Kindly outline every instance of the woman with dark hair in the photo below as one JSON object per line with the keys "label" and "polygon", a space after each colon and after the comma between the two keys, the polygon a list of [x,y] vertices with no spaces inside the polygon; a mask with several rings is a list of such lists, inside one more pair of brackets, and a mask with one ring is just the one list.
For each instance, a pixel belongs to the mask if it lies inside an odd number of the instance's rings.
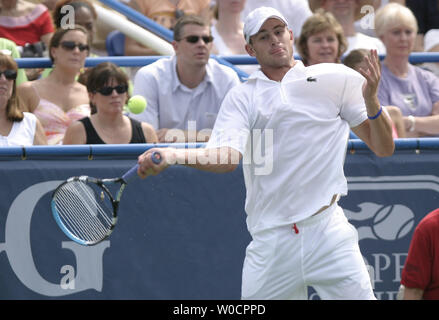
{"label": "woman with dark hair", "polygon": [[16,62],[8,55],[0,53],[0,146],[27,146],[32,145],[47,144],[43,128],[36,116],[31,113],[21,111],[19,107],[15,87],[18,68]]}
{"label": "woman with dark hair", "polygon": [[90,115],[90,108],[87,90],[85,86],[77,82],[76,78],[84,64],[89,52],[89,45],[87,32],[82,26],[75,26],[71,29],[65,29],[61,28],[56,31],[51,40],[49,47],[49,54],[53,64],[53,70],[47,77],[34,81],[24,83],[18,87],[18,94],[25,108],[36,115],[42,123],[45,130],[49,145],[61,144],[65,131],[70,124],[74,121]]}
{"label": "woman with dark hair", "polygon": [[124,106],[128,97],[128,78],[124,71],[112,63],[106,62],[98,65],[91,70],[87,78],[87,88],[92,108],[97,111],[89,117],[84,118],[71,124],[66,132],[63,143],[66,144],[117,144],[140,143],[156,143],[158,140],[155,131],[151,125],[130,118],[123,114]]}

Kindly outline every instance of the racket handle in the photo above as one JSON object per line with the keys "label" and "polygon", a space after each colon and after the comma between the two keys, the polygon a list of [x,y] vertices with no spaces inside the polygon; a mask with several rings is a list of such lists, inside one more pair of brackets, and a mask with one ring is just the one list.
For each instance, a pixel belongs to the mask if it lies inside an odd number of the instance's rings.
{"label": "racket handle", "polygon": [[[137,176],[137,172],[139,165],[137,164],[134,166],[125,173],[122,177],[123,180],[128,183],[130,180]],[[156,164],[160,164],[162,160],[161,154],[160,153],[155,151],[151,155],[151,160]]]}
{"label": "racket handle", "polygon": [[156,151],[154,151],[151,155],[151,157],[152,161],[156,164],[160,164],[162,160],[162,157],[160,153]]}

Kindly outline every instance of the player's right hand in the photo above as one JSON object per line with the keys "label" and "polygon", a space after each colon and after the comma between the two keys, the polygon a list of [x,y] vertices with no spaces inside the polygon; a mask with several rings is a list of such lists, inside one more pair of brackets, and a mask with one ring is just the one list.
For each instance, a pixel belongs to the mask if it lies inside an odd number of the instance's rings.
{"label": "player's right hand", "polygon": [[[138,163],[139,167],[137,172],[139,176],[143,179],[151,175],[156,175],[166,169],[167,167],[176,163],[176,157],[174,148],[152,148],[141,154],[138,158]],[[157,152],[161,155],[162,161],[158,164],[154,163],[151,157],[153,152]]]}

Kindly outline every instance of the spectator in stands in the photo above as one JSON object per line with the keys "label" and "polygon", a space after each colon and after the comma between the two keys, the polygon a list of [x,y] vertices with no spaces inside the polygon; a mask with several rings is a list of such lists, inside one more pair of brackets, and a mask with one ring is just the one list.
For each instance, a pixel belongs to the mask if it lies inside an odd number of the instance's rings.
{"label": "spectator in stands", "polygon": [[[69,25],[73,23],[84,27],[87,31],[90,45],[92,44],[96,31],[96,27],[97,13],[92,3],[87,0],[59,0],[56,4],[52,14],[54,23],[56,28],[69,28]],[[83,68],[78,76],[78,82],[86,85],[85,81],[87,69]],[[47,77],[53,69],[51,68],[46,68],[42,74],[42,77]],[[93,48],[91,45],[89,56],[94,57],[98,56],[93,52]],[[74,12],[73,19],[69,19],[73,9]]]}
{"label": "spectator in stands", "polygon": [[16,92],[16,80],[18,68],[16,63],[10,55],[0,53],[0,146],[28,146],[33,145],[46,144],[46,139],[42,125],[34,114],[27,112],[22,112],[19,107]]}
{"label": "spectator in stands", "polygon": [[[438,54],[439,54],[439,29],[431,29],[425,34],[424,41],[424,48],[425,52],[434,52]],[[422,66],[423,68],[428,70],[432,72],[437,76],[439,77],[439,61],[435,62],[431,62],[423,63]]]}
{"label": "spectator in stands", "polygon": [[[74,11],[74,23],[83,27],[87,30],[91,47],[89,54],[90,57],[98,57],[98,50],[94,50],[93,43],[95,38],[96,32],[97,13],[95,8],[89,0],[61,0],[57,2],[53,12],[53,18],[56,28],[68,27],[68,25],[62,25],[64,24],[73,22],[68,19],[67,15],[70,14],[70,10],[66,10],[67,6],[71,6]],[[86,80],[88,69],[81,69],[81,73],[78,77],[78,81],[86,86]],[[50,67],[43,72],[42,77],[46,77],[51,71]],[[132,84],[130,80],[129,87],[129,93],[132,92]],[[122,68],[128,75],[129,71]]]}
{"label": "spectator in stands", "polygon": [[424,51],[424,37],[427,32],[432,29],[439,29],[439,0],[406,0],[405,4],[413,13],[417,20],[418,24],[418,28],[414,51]]}
{"label": "spectator in stands", "polygon": [[[20,52],[18,50],[16,44],[12,41],[8,39],[4,38],[0,38],[0,52],[1,52],[10,56],[15,59],[17,58],[21,58]],[[19,68],[17,72],[17,78],[15,81],[15,85],[17,86],[24,82],[28,81],[26,74],[24,70],[24,69]]]}
{"label": "spectator in stands", "polygon": [[294,37],[298,37],[301,33],[302,25],[312,14],[307,0],[247,0],[243,11],[241,17],[242,20],[252,11],[257,8],[262,6],[267,7],[271,7],[276,9],[283,14],[289,23],[289,27],[292,29]]}
{"label": "spectator in stands", "polygon": [[413,235],[405,264],[402,271],[401,282],[404,287],[403,300],[439,300],[439,209],[436,209],[425,216],[420,222],[416,228]]}
{"label": "spectator in stands", "polygon": [[[140,94],[148,100],[148,106],[144,112],[138,115],[131,115],[136,119],[150,123],[156,129],[159,140],[169,142],[176,140],[180,142],[187,141],[207,141],[210,135],[210,130],[213,126],[222,101],[230,88],[240,83],[238,76],[231,68],[221,65],[214,60],[209,58],[212,47],[212,38],[209,25],[201,17],[190,15],[185,15],[177,21],[174,30],[174,39],[172,43],[176,54],[169,58],[164,58],[140,69],[134,78],[134,94]],[[184,130],[184,136],[170,138],[167,134],[169,129],[176,129]],[[200,135],[196,132],[203,130]]]}
{"label": "spectator in stands", "polygon": [[385,48],[381,41],[377,38],[368,36],[364,34],[360,33],[355,30],[355,21],[359,20],[365,13],[361,13],[361,8],[366,5],[372,5],[374,0],[309,0],[309,6],[314,13],[317,9],[322,8],[326,11],[331,12],[341,25],[348,43],[347,53],[354,49],[362,48],[367,49],[376,49],[380,55],[385,53]]}
{"label": "spectator in stands", "polygon": [[[87,30],[89,38],[89,43],[93,44],[94,37],[96,32],[96,27],[97,13],[92,3],[88,0],[58,0],[52,13],[53,20],[56,28],[67,27],[72,23],[83,27]],[[69,20],[67,15],[71,14],[70,10],[66,10],[67,6],[70,6],[74,11],[74,21]],[[90,51],[90,56],[92,53]]]}
{"label": "spectator in stands", "polygon": [[302,31],[297,41],[296,46],[299,53],[305,66],[321,63],[341,63],[341,57],[347,48],[347,42],[344,36],[342,27],[331,13],[323,10],[317,10],[315,14],[314,14],[306,20],[302,28]]}
{"label": "spectator in stands", "polygon": [[[392,121],[392,129],[394,138],[405,138],[406,136],[405,124],[403,116],[401,111],[398,107],[394,106],[385,106],[384,109],[390,117]],[[361,69],[365,70],[367,66],[366,65],[365,58],[368,54],[368,51],[365,49],[354,49],[344,58],[343,63],[347,66],[359,72]]]}
{"label": "spectator in stands", "polygon": [[[168,29],[173,29],[178,18],[179,18],[183,15],[198,15],[203,17],[206,21],[210,21],[211,17],[210,4],[210,0],[164,0],[160,1],[154,0],[130,0],[129,5],[134,9]],[[130,37],[126,37],[125,42],[125,55],[137,56],[152,55],[158,55],[154,50],[147,48]]]}
{"label": "spectator in stands", "polygon": [[417,29],[417,21],[410,9],[397,3],[390,3],[378,11],[375,18],[376,32],[386,47],[387,54],[381,65],[383,71],[378,94],[380,102],[384,105],[393,105],[399,107],[403,115],[407,133],[407,137],[415,137],[439,134],[439,119],[434,115],[439,115],[439,79],[432,73],[409,63],[409,58],[414,46]]}
{"label": "spectator in stands", "polygon": [[19,46],[24,46],[27,44],[34,44],[42,41],[47,47],[54,30],[51,17],[47,7],[42,4],[37,4],[24,0],[0,0],[1,4],[0,11],[0,36],[14,41]]}
{"label": "spectator in stands", "polygon": [[247,0],[217,0],[214,9],[214,14],[215,22],[211,29],[214,40],[213,42],[214,46],[213,51],[220,55],[247,54],[245,50],[245,41],[243,31],[243,23],[241,20],[241,13]]}
{"label": "spectator in stands", "polygon": [[128,78],[125,72],[112,63],[104,62],[91,69],[87,79],[87,88],[91,103],[97,112],[89,117],[84,118],[74,122],[69,126],[64,137],[63,144],[117,144],[140,143],[154,143],[158,142],[154,128],[149,124],[132,119],[123,114],[123,109],[128,97]]}
{"label": "spectator in stands", "polygon": [[86,87],[75,80],[80,70],[84,66],[85,60],[89,51],[89,47],[87,31],[82,26],[75,26],[71,29],[57,29],[51,40],[49,47],[49,53],[54,67],[49,76],[35,81],[23,83],[18,89],[18,93],[24,108],[35,114],[43,124],[49,145],[61,144],[66,130],[72,121],[77,120],[90,115],[90,110],[89,99]]}
{"label": "spectator in stands", "polygon": [[[243,31],[243,23],[241,20],[241,13],[247,0],[217,0],[214,9],[214,22],[211,28],[212,35],[214,39],[212,53],[225,56],[230,55],[247,55],[245,48],[245,41]],[[249,74],[259,69],[259,65],[238,65],[237,67]]]}

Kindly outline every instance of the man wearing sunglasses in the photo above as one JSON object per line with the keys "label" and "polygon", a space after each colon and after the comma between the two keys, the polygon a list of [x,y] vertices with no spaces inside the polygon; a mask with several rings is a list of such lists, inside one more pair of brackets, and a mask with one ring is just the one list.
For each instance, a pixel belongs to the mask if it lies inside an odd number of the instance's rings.
{"label": "man wearing sunglasses", "polygon": [[138,115],[130,114],[132,118],[149,123],[155,128],[160,142],[184,142],[207,141],[210,135],[210,130],[213,126],[222,101],[229,89],[240,83],[238,76],[231,68],[221,65],[214,60],[210,58],[213,38],[210,33],[210,27],[202,18],[197,16],[185,15],[178,20],[175,26],[173,46],[175,51],[175,56],[161,59],[140,69],[135,76],[133,94],[143,95],[148,102],[148,106],[144,112]]}

